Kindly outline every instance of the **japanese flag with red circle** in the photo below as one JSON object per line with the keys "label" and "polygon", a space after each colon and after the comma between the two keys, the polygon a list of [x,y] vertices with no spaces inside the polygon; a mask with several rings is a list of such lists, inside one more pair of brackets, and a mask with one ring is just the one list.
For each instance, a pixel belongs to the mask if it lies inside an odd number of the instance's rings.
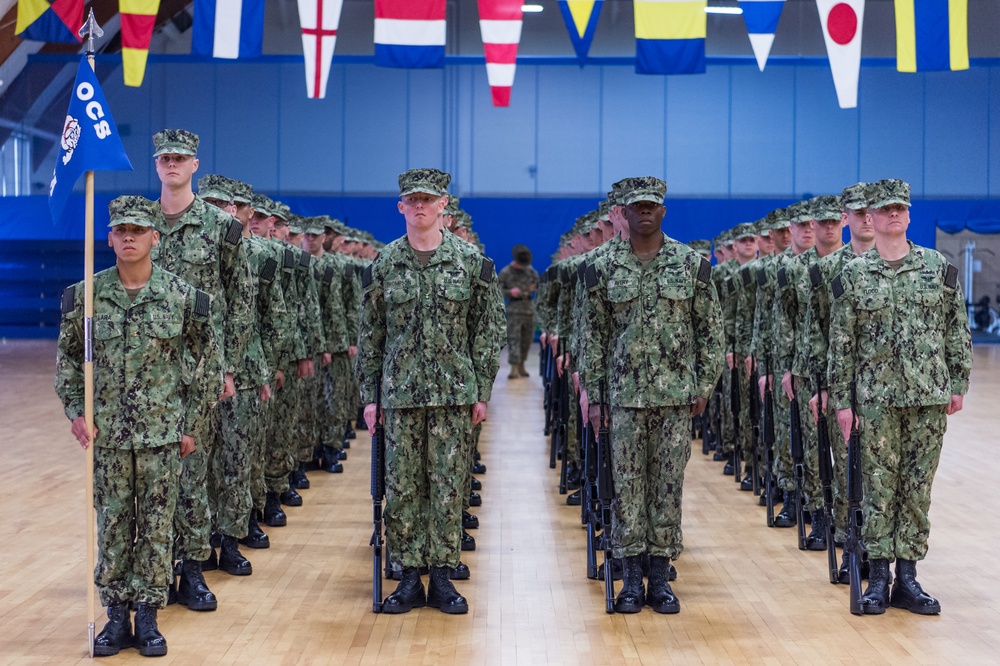
{"label": "japanese flag with red circle", "polygon": [[862,32],[864,14],[865,0],[816,0],[831,68],[840,108],[856,108],[861,54]]}

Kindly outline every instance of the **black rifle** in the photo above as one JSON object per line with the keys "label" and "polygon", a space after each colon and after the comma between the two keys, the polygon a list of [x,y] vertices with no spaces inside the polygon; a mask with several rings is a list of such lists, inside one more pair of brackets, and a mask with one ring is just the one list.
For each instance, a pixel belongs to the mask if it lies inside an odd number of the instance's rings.
{"label": "black rifle", "polygon": [[[798,403],[796,398],[791,398],[790,403],[791,416],[790,433],[790,450],[793,467],[793,474],[795,486],[795,495],[796,517],[798,537],[798,546],[800,550],[806,550],[806,538],[804,520],[803,494],[804,476],[804,452],[802,436],[801,416]],[[792,381],[792,388],[793,392],[797,389]]]}
{"label": "black rifle", "polygon": [[587,537],[587,578],[593,580],[598,579],[597,554],[597,531],[601,528],[600,505],[598,501],[597,483],[598,479],[598,468],[597,443],[591,426],[588,421],[584,427],[584,481],[581,496],[582,518],[586,527]]}
{"label": "black rifle", "polygon": [[558,450],[561,456],[559,494],[567,494],[567,480],[569,451],[572,445],[569,436],[568,428],[570,413],[570,401],[572,390],[570,383],[570,373],[567,365],[559,378],[559,395],[557,431],[559,435]]}
{"label": "black rifle", "polygon": [[863,550],[861,540],[861,530],[863,522],[861,503],[863,495],[860,431],[857,424],[858,412],[855,381],[850,383],[852,423],[848,444],[847,487],[848,517],[848,530],[846,547],[850,576],[850,613],[857,615],[863,614],[861,585]]}
{"label": "black rifle", "polygon": [[370,543],[373,548],[373,604],[372,609],[374,613],[381,613],[383,608],[382,593],[382,564],[383,554],[382,503],[385,493],[385,447],[384,428],[381,422],[382,417],[381,400],[381,377],[375,381],[376,397],[376,408],[375,423],[372,429],[371,471],[371,493],[373,504],[373,533]]}
{"label": "black rifle", "polygon": [[562,341],[560,340],[553,351],[549,362],[550,366],[549,371],[551,388],[550,389],[550,430],[551,434],[549,464],[550,470],[556,467],[557,454],[559,450],[559,434],[558,430],[559,420],[559,407],[561,403],[560,391],[561,387],[557,371],[557,360],[562,350]]}
{"label": "black rifle", "polygon": [[767,526],[774,527],[774,491],[775,481],[773,472],[775,459],[775,432],[774,409],[774,397],[769,379],[770,375],[770,359],[768,354],[765,358],[764,374],[765,378],[763,416],[763,430],[762,435],[764,451],[764,491],[766,495],[766,504]]}
{"label": "black rifle", "polygon": [[609,434],[606,422],[606,406],[605,383],[603,379],[599,383],[600,419],[597,440],[597,453],[599,460],[597,475],[597,493],[601,508],[602,537],[604,553],[604,575],[607,613],[614,613],[614,568],[613,564],[611,531],[612,525],[612,502],[615,495],[612,466]]}
{"label": "black rifle", "polygon": [[734,480],[738,483],[742,480],[740,442],[740,429],[739,414],[741,407],[739,372],[735,343],[735,335],[734,335],[732,348],[733,366],[730,372],[731,379],[730,394],[730,401],[733,418],[734,432],[733,452]]}
{"label": "black rifle", "polygon": [[749,375],[749,410],[752,434],[751,450],[753,458],[751,468],[753,493],[757,497],[761,492],[761,484],[760,480],[763,454],[762,456],[761,404],[758,383],[759,377],[754,358]]}
{"label": "black rifle", "polygon": [[[554,370],[553,353],[551,342],[542,350],[543,360],[543,368],[542,372],[544,395],[544,408],[545,412],[544,425],[544,436],[548,437],[551,433],[551,429],[553,418],[554,407],[553,402],[553,383],[552,378]],[[552,461],[549,467],[554,467],[554,461]]]}
{"label": "black rifle", "polygon": [[820,375],[816,376],[817,393],[818,463],[818,471],[822,489],[823,501],[823,512],[826,519],[827,531],[826,537],[830,583],[835,584],[839,583],[839,568],[836,556],[833,502],[833,465],[831,445],[829,437],[828,420],[822,402],[822,393],[820,389]]}

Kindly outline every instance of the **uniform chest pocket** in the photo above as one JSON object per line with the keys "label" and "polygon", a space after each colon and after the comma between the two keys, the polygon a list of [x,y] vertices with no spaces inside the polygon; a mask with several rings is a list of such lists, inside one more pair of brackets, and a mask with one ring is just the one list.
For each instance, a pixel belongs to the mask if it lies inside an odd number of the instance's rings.
{"label": "uniform chest pocket", "polygon": [[93,322],[93,335],[96,340],[109,340],[123,336],[123,328],[121,322],[108,319],[98,319]]}
{"label": "uniform chest pocket", "polygon": [[215,245],[200,237],[194,237],[186,241],[182,256],[183,260],[189,264],[202,265],[216,263],[218,255]]}
{"label": "uniform chest pocket", "polygon": [[395,305],[400,305],[408,302],[414,299],[417,294],[417,290],[416,285],[408,282],[400,282],[402,283],[387,284],[385,288],[385,300],[388,304]]}
{"label": "uniform chest pocket", "polygon": [[148,337],[163,340],[180,337],[182,333],[183,323],[181,318],[172,314],[163,315],[159,314],[147,314],[143,319],[143,328],[144,334]]}
{"label": "uniform chest pocket", "polygon": [[637,280],[630,279],[628,280],[613,280],[609,281],[607,289],[607,297],[608,301],[614,304],[621,305],[626,304],[638,298],[640,294],[640,288]]}

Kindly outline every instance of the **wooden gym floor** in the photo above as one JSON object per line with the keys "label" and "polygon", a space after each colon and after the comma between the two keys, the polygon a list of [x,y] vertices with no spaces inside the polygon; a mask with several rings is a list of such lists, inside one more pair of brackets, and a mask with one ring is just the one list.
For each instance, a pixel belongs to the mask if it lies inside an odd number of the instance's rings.
{"label": "wooden gym floor", "polygon": [[[547,440],[542,436],[540,379],[509,381],[502,366],[481,445],[486,466],[477,551],[462,553],[474,576],[457,587],[470,599],[470,614],[454,617],[426,608],[399,616],[372,614],[368,434],[360,430],[341,476],[313,472],[303,508],[288,508],[289,526],[269,529],[270,550],[244,550],[254,565],[253,576],[239,579],[216,571],[205,575],[221,602],[215,613],[196,613],[175,605],[160,612],[160,626],[170,645],[162,664],[464,664],[877,663],[1000,663],[1000,495],[995,491],[1000,471],[997,446],[1000,346],[976,348],[972,387],[963,412],[951,419],[935,488],[930,556],[920,567],[920,581],[943,602],[939,617],[920,617],[894,609],[879,617],[853,617],[847,610],[847,588],[827,582],[825,553],[798,552],[793,530],[766,529],[763,510],[695,446],[687,472],[684,525],[686,546],[674,587],[683,607],[680,615],[605,615],[602,584],[587,580],[579,509],[566,507],[557,492],[557,471],[547,469]],[[83,459],[53,391],[54,341],[0,341],[0,525],[0,664],[87,663],[84,554]],[[143,662],[135,650],[127,650],[103,663]],[[535,350],[527,367],[536,375]],[[98,613],[98,632],[106,618]]]}

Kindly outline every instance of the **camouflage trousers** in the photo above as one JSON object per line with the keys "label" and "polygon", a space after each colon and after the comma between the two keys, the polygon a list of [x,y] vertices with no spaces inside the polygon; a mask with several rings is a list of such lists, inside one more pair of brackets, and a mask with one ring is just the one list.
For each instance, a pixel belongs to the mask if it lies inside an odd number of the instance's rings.
{"label": "camouflage trousers", "polygon": [[242,538],[247,535],[249,515],[253,504],[251,488],[253,458],[262,456],[262,432],[260,426],[260,414],[261,406],[258,388],[237,390],[235,396],[219,404],[217,411],[218,421],[216,444],[210,460],[208,489],[214,530],[224,535]]}
{"label": "camouflage trousers", "polygon": [[333,354],[331,363],[328,367],[331,380],[330,388],[332,405],[333,421],[331,425],[336,435],[334,442],[340,447],[347,424],[357,413],[357,405],[359,393],[354,391],[354,382],[352,365],[348,352],[339,354]]}
{"label": "camouflage trousers", "polygon": [[470,499],[472,476],[472,466],[474,462],[473,452],[477,449],[480,436],[484,425],[480,423],[470,427],[470,444],[468,448],[468,461],[465,466],[466,476],[466,480],[463,487],[469,490],[463,494],[462,510],[467,511],[471,508]]}
{"label": "camouflage trousers", "polygon": [[930,507],[932,482],[939,462],[943,439],[947,426],[946,405],[915,407],[889,407],[873,404],[863,406],[860,424],[864,489],[862,535],[870,558],[921,560],[926,556],[930,524],[928,513]]}
{"label": "camouflage trousers", "polygon": [[175,559],[203,561],[209,557],[210,549],[211,515],[209,509],[208,487],[207,483],[209,463],[214,447],[217,413],[222,402],[213,407],[200,432],[192,433],[195,439],[195,452],[182,459],[176,504],[173,521],[175,542],[174,549]]}
{"label": "camouflage trousers", "polygon": [[508,361],[511,365],[515,365],[526,362],[533,339],[535,326],[534,314],[513,313],[508,311],[506,321],[506,335],[508,354]]}
{"label": "camouflage trousers", "polygon": [[97,541],[98,549],[95,582],[103,606],[128,602],[163,608],[167,601],[167,590],[172,578],[171,534],[181,467],[178,443],[162,447],[132,450],[94,447],[94,503],[97,514]]}
{"label": "camouflage trousers", "polygon": [[385,523],[387,544],[394,560],[404,567],[439,566],[455,567],[459,564],[463,497],[468,497],[471,454],[471,406],[463,406],[386,409],[384,415],[386,446],[386,500]]}
{"label": "camouflage trousers", "polygon": [[257,434],[251,443],[257,445],[250,452],[250,459],[251,467],[250,476],[251,510],[254,508],[263,509],[266,496],[265,470],[269,457],[269,451],[273,446],[272,440],[268,437],[275,414],[273,401],[275,388],[273,382],[270,386],[272,392],[270,400],[261,402],[258,398],[259,410],[257,428]]}
{"label": "camouflage trousers", "polygon": [[314,447],[322,443],[320,426],[329,418],[326,410],[324,381],[323,377],[322,356],[314,358],[314,373],[311,377],[303,378],[300,389],[299,420],[301,432],[301,438],[298,443],[297,460],[301,462],[308,462],[313,458]]}
{"label": "camouflage trousers", "polygon": [[612,406],[610,432],[613,475],[616,497],[613,503],[614,519],[612,534],[615,558],[644,554],[675,558],[682,552],[681,506],[684,472],[691,453],[690,410],[688,406],[635,409]]}
{"label": "camouflage trousers", "polygon": [[[741,362],[738,367],[739,385],[737,389],[739,393],[739,431],[735,433],[736,437],[735,442],[739,447],[740,454],[744,464],[752,463],[753,447],[753,431],[750,417],[749,376]],[[727,397],[731,403],[731,394],[727,394]],[[743,470],[737,470],[739,474]]]}
{"label": "camouflage trousers", "polygon": [[306,381],[296,377],[296,365],[285,369],[285,382],[282,388],[272,393],[268,439],[266,447],[265,483],[267,492],[283,493],[289,489],[288,475],[296,466],[299,445],[302,437],[299,413],[302,389]]}
{"label": "camouflage trousers", "polygon": [[835,410],[828,406],[827,415],[828,437],[831,445],[833,464],[833,473],[835,540],[839,543],[845,543],[847,534],[848,507],[846,492],[847,447],[837,422]]}
{"label": "camouflage trousers", "polygon": [[720,435],[722,450],[723,454],[729,454],[733,452],[733,446],[735,439],[734,421],[732,409],[731,396],[731,371],[725,366],[722,375],[722,389],[719,404],[721,415],[720,421],[721,425],[721,431]]}
{"label": "camouflage trousers", "polygon": [[[804,480],[803,484],[804,510],[809,511],[819,510],[822,506],[822,492],[818,469],[818,442],[817,425],[813,418],[809,403],[811,396],[807,379],[803,377],[793,376],[793,386],[795,394],[795,399],[799,406],[804,458]],[[790,433],[789,435],[789,452],[790,450]]]}
{"label": "camouflage trousers", "polygon": [[773,475],[778,488],[784,491],[791,491],[795,489],[790,449],[790,402],[780,384],[780,379],[774,383],[772,391],[774,396],[775,448]]}

